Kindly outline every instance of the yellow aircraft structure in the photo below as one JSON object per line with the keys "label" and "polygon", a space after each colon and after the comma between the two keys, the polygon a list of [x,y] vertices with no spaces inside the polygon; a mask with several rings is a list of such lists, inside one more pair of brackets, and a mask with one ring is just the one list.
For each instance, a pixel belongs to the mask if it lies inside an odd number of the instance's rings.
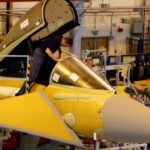
{"label": "yellow aircraft structure", "polygon": [[[0,81],[0,98],[4,100],[0,100],[0,126],[39,136],[40,136],[70,144],[79,146],[83,146],[78,137],[93,138],[93,133],[96,133],[98,139],[107,139],[118,142],[137,143],[149,142],[150,136],[150,120],[149,122],[150,111],[148,108],[128,97],[120,94],[112,88],[105,78],[99,76],[84,64],[81,60],[74,56],[70,56],[61,62],[58,62],[53,69],[50,78],[49,85],[46,86],[38,84],[34,84],[31,89],[31,93],[20,96],[14,96],[15,92],[21,87],[22,83],[21,81],[11,80],[7,81],[2,79]],[[42,13],[42,17],[45,20],[39,20],[38,15],[36,21],[31,22],[31,27],[30,24],[30,18],[32,21],[34,15],[30,15],[31,12],[24,16],[17,25],[21,27],[17,29],[16,35],[18,34],[16,39],[12,38],[12,33],[16,30],[13,28],[8,35],[0,45],[1,48],[0,55],[9,54],[11,53],[13,49],[28,37],[32,36],[33,40],[37,36],[44,37],[56,31],[62,32],[62,27],[67,30],[76,26],[76,15],[72,14],[73,7],[69,8],[68,1],[58,0],[60,1],[50,0],[52,1],[44,0],[32,9],[33,12],[41,10],[46,12],[52,7],[51,3],[57,5],[58,1],[58,7],[64,6],[66,11],[64,13],[60,12],[58,14],[70,15],[65,22],[62,17],[57,17],[57,23],[49,26],[43,21],[48,20]],[[39,35],[34,36],[33,33],[40,34],[36,31],[41,31],[41,28],[43,32]],[[52,8],[52,12],[56,11],[56,9]],[[55,20],[54,16],[49,20]],[[2,57],[1,63],[5,61]],[[57,11],[61,11],[62,9],[57,9]],[[20,31],[21,36],[18,35]],[[11,97],[7,98],[9,94]]]}
{"label": "yellow aircraft structure", "polygon": [[[30,94],[23,94],[25,95],[5,99],[0,101],[0,126],[1,126],[13,129],[32,134],[75,145],[80,146],[82,145],[76,135],[86,138],[93,138],[93,133],[96,133],[98,139],[107,139],[119,142],[136,143],[149,142],[149,123],[148,116],[150,113],[149,109],[138,102],[128,97],[115,92],[107,82],[107,81],[97,75],[76,57],[68,57],[63,61],[58,63],[54,68],[50,78],[50,82],[49,86],[44,86],[37,84],[33,86]],[[4,81],[0,81],[2,88],[9,92],[10,87],[17,88],[21,86],[21,83],[13,80],[8,82]]]}

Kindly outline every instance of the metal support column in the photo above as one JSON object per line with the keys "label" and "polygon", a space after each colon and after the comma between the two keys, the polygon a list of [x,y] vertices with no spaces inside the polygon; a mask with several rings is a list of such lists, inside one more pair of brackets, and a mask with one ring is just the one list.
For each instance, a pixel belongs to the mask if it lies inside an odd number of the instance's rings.
{"label": "metal support column", "polygon": [[[11,12],[7,11],[6,22],[6,33],[10,32],[9,31],[10,25],[10,13]],[[6,5],[6,10],[10,10],[10,2],[7,2]]]}

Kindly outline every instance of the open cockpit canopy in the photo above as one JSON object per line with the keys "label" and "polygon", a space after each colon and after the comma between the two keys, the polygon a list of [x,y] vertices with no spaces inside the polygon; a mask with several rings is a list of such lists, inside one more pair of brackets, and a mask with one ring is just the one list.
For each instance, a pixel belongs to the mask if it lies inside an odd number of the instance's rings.
{"label": "open cockpit canopy", "polygon": [[78,58],[74,56],[71,56],[69,57],[58,63],[57,63],[52,72],[50,78],[50,84],[52,83],[56,83],[60,84],[76,86],[80,87],[98,89],[109,90],[113,91],[113,89],[106,79],[102,76],[98,75],[93,71],[85,64],[79,59]]}

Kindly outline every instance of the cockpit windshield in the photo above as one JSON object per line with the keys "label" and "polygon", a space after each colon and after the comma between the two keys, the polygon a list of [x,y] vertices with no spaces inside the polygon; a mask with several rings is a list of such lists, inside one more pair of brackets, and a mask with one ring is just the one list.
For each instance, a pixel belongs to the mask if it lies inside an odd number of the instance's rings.
{"label": "cockpit windshield", "polygon": [[106,79],[103,78],[103,76],[100,76],[98,75],[82,62],[81,60],[74,56],[71,56],[62,61],[58,63],[57,63],[52,72],[50,78],[50,83],[55,83],[67,85],[76,86],[80,87],[97,89],[110,90],[112,91],[113,89]]}

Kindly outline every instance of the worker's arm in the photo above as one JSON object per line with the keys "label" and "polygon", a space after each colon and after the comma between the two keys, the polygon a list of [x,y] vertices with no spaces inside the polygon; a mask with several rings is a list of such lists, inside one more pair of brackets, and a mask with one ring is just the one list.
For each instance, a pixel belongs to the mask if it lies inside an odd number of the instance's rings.
{"label": "worker's arm", "polygon": [[56,59],[52,52],[48,47],[45,52],[46,52],[46,54],[54,60],[57,61],[61,61],[61,59]]}

